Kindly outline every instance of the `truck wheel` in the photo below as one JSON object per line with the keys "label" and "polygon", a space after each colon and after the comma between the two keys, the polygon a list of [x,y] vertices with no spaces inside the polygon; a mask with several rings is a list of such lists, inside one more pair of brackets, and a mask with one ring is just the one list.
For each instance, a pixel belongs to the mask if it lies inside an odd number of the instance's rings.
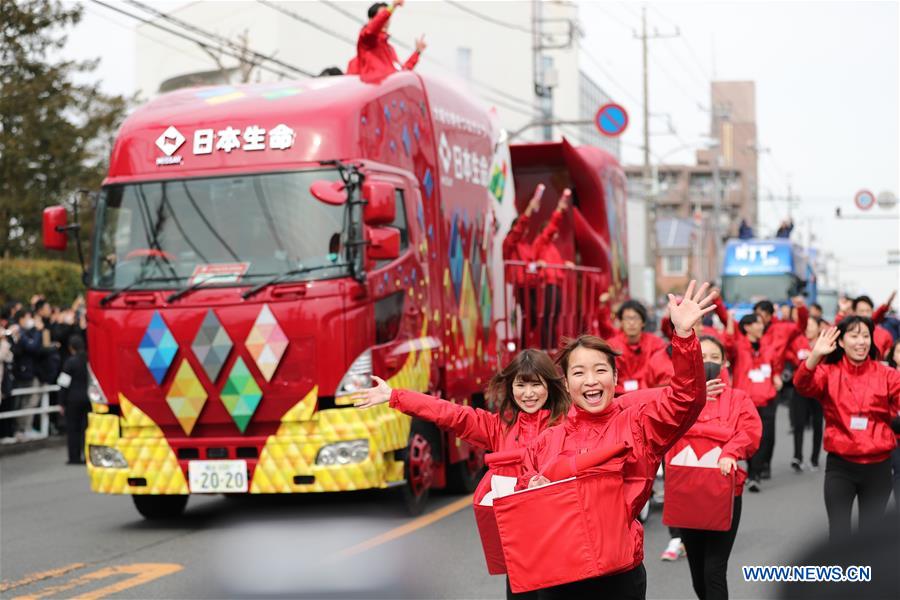
{"label": "truck wheel", "polygon": [[172,518],[180,516],[183,512],[188,501],[188,495],[133,495],[132,498],[137,511],[145,518],[149,520]]}
{"label": "truck wheel", "polygon": [[484,451],[480,449],[472,448],[467,459],[451,465],[448,470],[447,488],[451,493],[466,494],[474,492],[480,481],[484,471]]}
{"label": "truck wheel", "polygon": [[427,503],[432,482],[434,465],[432,456],[431,445],[425,437],[419,433],[414,433],[410,439],[404,469],[406,483],[401,489],[402,499],[409,515],[414,516],[422,514]]}

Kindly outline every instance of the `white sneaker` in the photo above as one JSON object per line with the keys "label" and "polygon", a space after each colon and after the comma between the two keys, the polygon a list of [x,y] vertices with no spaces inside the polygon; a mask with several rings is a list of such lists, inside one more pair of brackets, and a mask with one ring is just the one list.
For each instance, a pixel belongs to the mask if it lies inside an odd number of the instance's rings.
{"label": "white sneaker", "polygon": [[24,435],[24,439],[29,440],[41,439],[43,437],[40,432],[30,429],[25,431]]}
{"label": "white sneaker", "polygon": [[685,550],[680,538],[671,538],[667,547],[661,555],[660,559],[664,561],[675,561],[680,557],[685,556]]}

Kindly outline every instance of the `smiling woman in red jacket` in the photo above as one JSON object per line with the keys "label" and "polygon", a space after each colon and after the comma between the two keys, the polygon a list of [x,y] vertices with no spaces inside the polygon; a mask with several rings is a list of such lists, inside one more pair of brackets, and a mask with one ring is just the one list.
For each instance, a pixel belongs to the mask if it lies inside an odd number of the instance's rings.
{"label": "smiling woman in red jacket", "polygon": [[[366,408],[389,401],[390,406],[404,413],[433,423],[442,429],[450,431],[467,442],[491,452],[501,452],[524,447],[548,427],[559,423],[565,418],[570,406],[570,400],[555,364],[545,352],[534,349],[526,349],[518,354],[501,372],[494,376],[488,386],[487,396],[499,407],[497,413],[458,404],[409,390],[393,389],[379,377],[373,377],[377,385],[356,395],[355,406]],[[513,594],[507,581],[507,598],[533,598],[535,594]]]}
{"label": "smiling woman in red jacket", "polygon": [[[611,552],[627,554],[625,568],[599,576],[541,590],[541,598],[644,598],[646,593],[646,573],[643,566],[643,530],[636,517],[649,496],[656,471],[663,455],[695,421],[706,400],[706,385],[699,343],[692,329],[695,322],[714,309],[711,304],[715,294],[706,295],[707,283],[694,294],[695,284],[692,280],[680,304],[669,294],[669,309],[676,333],[672,341],[674,374],[669,387],[638,392],[641,401],[629,402],[629,394],[615,399],[617,376],[616,351],[601,339],[590,335],[582,335],[564,347],[555,360],[566,376],[566,387],[575,405],[565,424],[548,429],[525,449],[525,468],[520,482],[532,488],[550,482],[542,473],[562,458],[619,446],[627,448],[617,495],[623,502],[627,523],[605,523],[617,536],[623,528],[627,531],[628,547],[606,549]],[[596,498],[596,505],[603,514],[602,506],[612,498]],[[567,560],[560,556],[547,560]]]}
{"label": "smiling woman in red jacket", "polygon": [[[699,599],[728,598],[727,575],[728,561],[740,521],[743,485],[748,473],[738,467],[737,461],[748,459],[758,448],[762,432],[762,424],[753,402],[746,393],[727,384],[727,376],[724,345],[714,336],[702,336],[700,342],[707,382],[707,401],[696,422],[666,454],[667,466],[681,452],[690,447],[696,457],[701,457],[719,448],[717,477],[726,477],[735,472],[733,506],[730,528],[726,530],[699,529],[703,515],[695,514],[699,510],[707,510],[714,499],[699,496],[710,491],[704,488],[674,489],[676,478],[670,477],[666,482],[667,510],[677,499],[679,506],[693,511],[685,521],[678,521],[679,515],[666,512],[663,517],[670,516],[669,521],[680,528],[680,535],[686,548],[693,587]],[[691,476],[685,483],[704,482]],[[706,471],[709,469],[690,469],[686,471]]]}
{"label": "smiling woman in red jacket", "polygon": [[815,398],[822,403],[825,417],[824,447],[827,452],[824,492],[831,540],[842,539],[850,533],[852,503],[858,497],[860,529],[867,529],[880,522],[891,492],[891,471],[890,456],[897,443],[891,428],[891,420],[900,408],[900,373],[876,361],[877,351],[872,344],[873,324],[869,318],[854,316],[843,319],[837,328],[833,327],[821,333],[807,360],[799,366],[794,378],[795,389],[803,395]]}

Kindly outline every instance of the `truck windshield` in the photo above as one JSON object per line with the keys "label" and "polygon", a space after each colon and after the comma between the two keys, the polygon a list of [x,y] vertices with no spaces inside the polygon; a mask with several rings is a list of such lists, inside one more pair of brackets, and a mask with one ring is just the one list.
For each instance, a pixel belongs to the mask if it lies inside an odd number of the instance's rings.
{"label": "truck windshield", "polygon": [[349,275],[343,242],[345,207],[329,205],[316,200],[309,192],[310,184],[316,179],[339,180],[338,171],[329,169],[308,171],[146,182],[106,186],[101,195],[97,213],[92,274],[92,287],[103,289],[168,289],[205,282],[211,285],[247,285],[264,278],[292,272],[286,280],[327,279]]}
{"label": "truck windshield", "polygon": [[786,301],[796,289],[795,277],[790,274],[772,275],[723,276],[722,295],[726,304],[751,303],[764,299],[776,302]]}

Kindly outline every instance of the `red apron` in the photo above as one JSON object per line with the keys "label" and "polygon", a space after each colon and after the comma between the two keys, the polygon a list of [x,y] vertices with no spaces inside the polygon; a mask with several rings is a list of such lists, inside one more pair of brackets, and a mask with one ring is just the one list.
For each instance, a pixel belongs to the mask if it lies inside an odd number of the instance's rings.
{"label": "red apron", "polygon": [[482,500],[492,489],[492,479],[494,475],[502,476],[517,477],[521,470],[523,448],[508,451],[488,454],[485,458],[488,469],[474,493],[473,506],[476,523],[486,561],[488,572],[492,575],[498,575],[507,573],[505,561],[493,505],[481,505]]}

